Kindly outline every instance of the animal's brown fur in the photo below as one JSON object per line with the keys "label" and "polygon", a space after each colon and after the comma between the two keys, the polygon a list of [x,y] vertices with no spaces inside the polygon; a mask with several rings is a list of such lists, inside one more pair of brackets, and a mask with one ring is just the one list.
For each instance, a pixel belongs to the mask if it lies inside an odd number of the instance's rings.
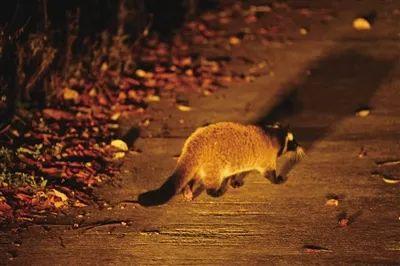
{"label": "animal's brown fur", "polygon": [[267,171],[275,169],[277,153],[280,148],[279,141],[266,135],[264,131],[259,127],[251,125],[245,125],[229,122],[222,122],[198,129],[186,140],[180,157],[177,164],[176,171],[184,174],[177,188],[178,193],[188,181],[193,178],[202,180],[206,188],[218,189],[225,178],[243,172],[256,170],[263,174]]}
{"label": "animal's brown fur", "polygon": [[[158,191],[157,193],[159,201],[166,202],[174,195],[182,192],[186,198],[191,199],[199,195],[205,188],[210,195],[217,196],[224,193],[227,187],[228,178],[232,177],[231,184],[237,181],[239,185],[244,176],[239,174],[255,170],[267,177],[272,172],[275,179],[276,161],[279,153],[287,143],[286,134],[281,132],[284,130],[275,128],[267,129],[252,125],[246,125],[230,122],[221,122],[196,129],[185,142],[174,172]],[[141,195],[138,202],[143,201],[151,195],[154,196],[155,190]]]}

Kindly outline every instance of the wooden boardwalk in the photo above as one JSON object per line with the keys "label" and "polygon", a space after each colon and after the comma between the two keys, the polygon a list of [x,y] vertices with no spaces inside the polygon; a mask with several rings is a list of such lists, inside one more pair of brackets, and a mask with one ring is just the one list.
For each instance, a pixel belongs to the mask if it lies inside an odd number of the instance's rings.
{"label": "wooden boardwalk", "polygon": [[[163,101],[151,107],[154,120],[143,136],[156,136],[139,138],[133,145],[144,152],[128,156],[116,186],[106,185],[97,192],[109,202],[104,208],[83,210],[81,215],[59,219],[51,225],[35,225],[17,232],[0,232],[0,264],[23,265],[171,265],[179,264],[198,265],[271,265],[400,264],[400,186],[384,183],[381,174],[400,178],[400,164],[377,165],[377,161],[400,160],[400,67],[399,63],[400,45],[393,35],[400,23],[382,16],[382,20],[371,33],[354,36],[350,19],[365,9],[361,4],[354,4],[353,9],[340,9],[338,18],[330,24],[313,27],[314,36],[281,46],[258,46],[250,44],[236,51],[255,60],[266,59],[273,65],[274,77],[264,76],[251,83],[233,87],[206,98],[189,98],[193,111],[183,113],[175,110],[169,101]],[[275,186],[256,174],[250,175],[240,189],[231,189],[221,198],[212,198],[204,194],[190,204],[179,197],[164,206],[145,208],[131,202],[139,193],[157,187],[171,172],[186,136],[197,127],[205,123],[226,120],[246,122],[269,121],[275,119],[290,123],[300,142],[306,146],[308,156],[290,171],[288,182]],[[354,111],[363,106],[371,106],[371,114],[366,117],[357,117]],[[371,1],[381,14],[390,14],[392,8],[379,6],[380,1]],[[334,196],[339,199],[339,206],[325,206],[326,200]],[[348,219],[348,226],[339,226],[339,219]],[[366,151],[366,156],[360,158],[359,154],[362,149]],[[170,135],[163,136],[166,127]]]}

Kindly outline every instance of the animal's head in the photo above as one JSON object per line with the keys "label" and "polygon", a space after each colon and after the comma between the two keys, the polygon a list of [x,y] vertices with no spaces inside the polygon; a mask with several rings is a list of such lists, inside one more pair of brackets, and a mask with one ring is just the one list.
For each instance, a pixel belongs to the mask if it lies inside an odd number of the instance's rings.
{"label": "animal's head", "polygon": [[287,154],[290,156],[293,156],[293,159],[298,159],[303,158],[305,154],[304,149],[300,146],[296,140],[294,135],[288,126],[283,126],[278,123],[276,123],[271,125],[267,125],[266,128],[270,133],[271,134],[277,138],[279,145],[278,157],[282,155]]}

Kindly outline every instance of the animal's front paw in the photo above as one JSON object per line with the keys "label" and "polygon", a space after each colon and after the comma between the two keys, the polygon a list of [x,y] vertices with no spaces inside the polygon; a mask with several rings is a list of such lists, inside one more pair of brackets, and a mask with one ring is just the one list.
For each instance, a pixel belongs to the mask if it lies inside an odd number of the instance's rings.
{"label": "animal's front paw", "polygon": [[230,183],[233,188],[238,188],[244,185],[244,180],[240,180],[232,179]]}
{"label": "animal's front paw", "polygon": [[207,189],[207,194],[213,197],[218,197],[222,196],[223,192],[222,194],[221,190],[217,189]]}
{"label": "animal's front paw", "polygon": [[282,184],[286,182],[287,180],[288,179],[280,175],[278,177],[277,175],[273,182],[275,184]]}

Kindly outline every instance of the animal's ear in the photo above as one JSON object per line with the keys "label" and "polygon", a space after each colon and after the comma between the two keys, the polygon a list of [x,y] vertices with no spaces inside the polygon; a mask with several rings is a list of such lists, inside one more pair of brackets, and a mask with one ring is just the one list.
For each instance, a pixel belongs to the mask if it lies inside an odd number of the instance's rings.
{"label": "animal's ear", "polygon": [[275,122],[271,124],[267,124],[266,127],[269,128],[279,129],[283,127],[282,126],[279,122]]}

